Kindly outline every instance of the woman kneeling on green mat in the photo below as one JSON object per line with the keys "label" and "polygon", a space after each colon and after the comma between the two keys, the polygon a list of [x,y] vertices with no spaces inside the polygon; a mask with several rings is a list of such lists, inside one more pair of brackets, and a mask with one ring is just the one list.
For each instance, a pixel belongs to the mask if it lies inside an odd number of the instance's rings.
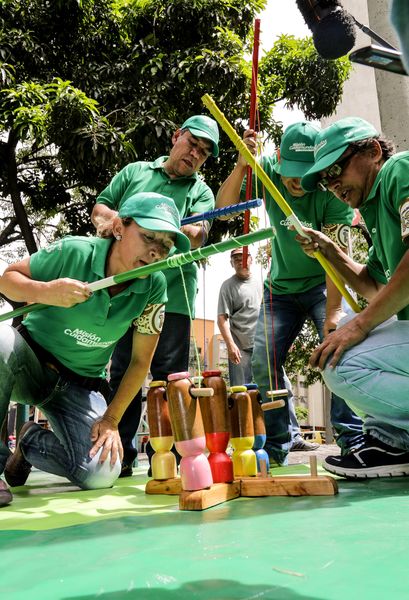
{"label": "woman kneeling on green mat", "polygon": [[[4,421],[10,400],[39,407],[49,421],[52,431],[30,421],[23,426],[15,452],[12,456],[4,443],[0,442],[0,471],[10,486],[24,485],[32,465],[41,470],[65,477],[83,489],[109,488],[120,474],[122,453],[118,424],[126,408],[141,386],[148,371],[161,329],[166,295],[165,276],[160,272],[92,292],[88,284],[102,278],[119,274],[166,258],[173,246],[183,253],[190,249],[190,241],[180,230],[180,219],[172,199],[155,193],[138,193],[124,202],[114,222],[112,238],[82,237],[67,237],[8,267],[0,279],[0,292],[13,301],[48,304],[41,310],[29,313],[17,329],[7,325],[0,325],[0,423]],[[133,323],[135,327],[131,362],[109,408],[99,390],[105,376],[105,370],[116,343]],[[0,507],[10,503],[13,496],[4,481],[0,480]]]}

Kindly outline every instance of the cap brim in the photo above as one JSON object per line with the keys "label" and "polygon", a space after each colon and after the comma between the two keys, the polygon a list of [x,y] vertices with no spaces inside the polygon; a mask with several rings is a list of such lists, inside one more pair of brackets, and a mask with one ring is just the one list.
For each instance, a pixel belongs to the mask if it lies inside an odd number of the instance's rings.
{"label": "cap brim", "polygon": [[274,171],[280,175],[284,177],[295,178],[301,178],[308,172],[310,168],[314,163],[308,162],[288,161],[282,158],[281,157],[280,161],[275,163],[273,167]]}
{"label": "cap brim", "polygon": [[210,136],[205,132],[201,130],[190,127],[188,127],[188,128],[192,135],[196,137],[206,139],[211,142],[212,146],[212,156],[216,158],[219,154],[219,150],[218,146]]}
{"label": "cap brim", "polygon": [[313,164],[306,174],[302,177],[301,184],[304,190],[311,192],[316,191],[318,182],[320,179],[320,172],[329,168],[333,164],[341,157],[350,144],[348,143],[327,154],[319,160]]}
{"label": "cap brim", "polygon": [[161,231],[170,233],[174,233],[176,237],[174,244],[177,250],[183,253],[188,252],[191,248],[190,242],[189,238],[178,229],[166,221],[159,219],[152,219],[145,217],[132,217],[139,226],[145,229],[153,231]]}

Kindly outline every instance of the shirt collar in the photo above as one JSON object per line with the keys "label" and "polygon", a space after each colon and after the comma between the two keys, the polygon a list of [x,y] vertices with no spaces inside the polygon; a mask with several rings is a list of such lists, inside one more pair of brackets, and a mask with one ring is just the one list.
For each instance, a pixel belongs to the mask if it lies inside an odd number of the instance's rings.
{"label": "shirt collar", "polygon": [[[154,161],[148,164],[152,170],[160,170],[167,179],[171,179],[163,167],[164,162],[170,157],[168,156],[161,156]],[[196,180],[198,179],[198,175],[195,171],[191,176],[186,176],[188,177],[183,176],[175,178],[172,179],[175,179],[179,180],[186,179]]]}
{"label": "shirt collar", "polygon": [[92,258],[92,269],[95,274],[101,279],[106,277],[105,272],[105,266],[108,253],[110,247],[113,241],[110,237],[109,239],[95,237],[94,240],[95,241],[94,246]]}
{"label": "shirt collar", "polygon": [[387,161],[385,161],[378,173],[370,191],[364,203],[365,204],[370,201],[374,199],[377,193],[377,191],[382,179],[382,174]]}

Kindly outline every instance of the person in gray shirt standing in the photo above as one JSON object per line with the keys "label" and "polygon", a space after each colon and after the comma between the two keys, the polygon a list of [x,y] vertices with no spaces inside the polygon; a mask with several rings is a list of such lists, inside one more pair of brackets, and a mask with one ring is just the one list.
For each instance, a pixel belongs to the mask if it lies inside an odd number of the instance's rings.
{"label": "person in gray shirt standing", "polygon": [[[243,268],[243,248],[237,248],[231,251],[231,265],[235,271],[234,275],[222,283],[219,294],[217,323],[228,350],[228,361],[230,386],[242,385],[246,383],[251,383],[253,379],[251,363],[255,332],[262,300],[262,283],[260,277],[256,277],[251,273],[252,257],[248,254],[247,267]],[[289,404],[289,410],[292,433],[292,444],[290,450],[310,451],[319,448],[317,444],[303,440],[292,400]]]}
{"label": "person in gray shirt standing", "polygon": [[243,267],[243,248],[237,248],[231,251],[231,264],[235,272],[233,276],[223,282],[219,292],[217,324],[227,347],[228,353],[229,377],[231,386],[241,385],[252,382],[252,376],[251,361],[255,331],[262,297],[262,286],[261,279],[254,276],[251,272],[252,256],[248,254],[247,267]]}

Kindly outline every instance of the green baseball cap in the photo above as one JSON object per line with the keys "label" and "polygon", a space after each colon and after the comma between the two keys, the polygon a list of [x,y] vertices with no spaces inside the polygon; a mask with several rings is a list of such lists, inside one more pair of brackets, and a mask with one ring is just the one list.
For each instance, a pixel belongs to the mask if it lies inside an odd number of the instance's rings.
{"label": "green baseball cap", "polygon": [[278,155],[278,159],[273,168],[277,173],[285,177],[296,178],[301,178],[307,172],[314,162],[314,150],[315,140],[320,129],[318,127],[307,122],[297,122],[287,127],[282,136]]}
{"label": "green baseball cap", "polygon": [[180,217],[175,204],[172,199],[163,195],[152,192],[142,192],[133,195],[123,202],[119,209],[118,216],[122,218],[130,217],[141,227],[148,230],[173,233],[176,235],[175,244],[176,249],[182,252],[186,252],[190,250],[190,239],[180,231]]}
{"label": "green baseball cap", "polygon": [[187,129],[196,137],[203,138],[210,141],[212,144],[212,156],[216,158],[219,154],[219,149],[218,145],[219,141],[219,130],[216,121],[205,115],[196,115],[189,118],[182,124],[181,129]]}
{"label": "green baseball cap", "polygon": [[320,177],[319,173],[327,169],[339,159],[351,143],[369,138],[379,137],[379,133],[374,126],[365,120],[357,117],[348,117],[339,120],[319,132],[316,139],[314,152],[315,160],[314,164],[304,176],[301,182],[302,187],[307,191],[315,191]]}

